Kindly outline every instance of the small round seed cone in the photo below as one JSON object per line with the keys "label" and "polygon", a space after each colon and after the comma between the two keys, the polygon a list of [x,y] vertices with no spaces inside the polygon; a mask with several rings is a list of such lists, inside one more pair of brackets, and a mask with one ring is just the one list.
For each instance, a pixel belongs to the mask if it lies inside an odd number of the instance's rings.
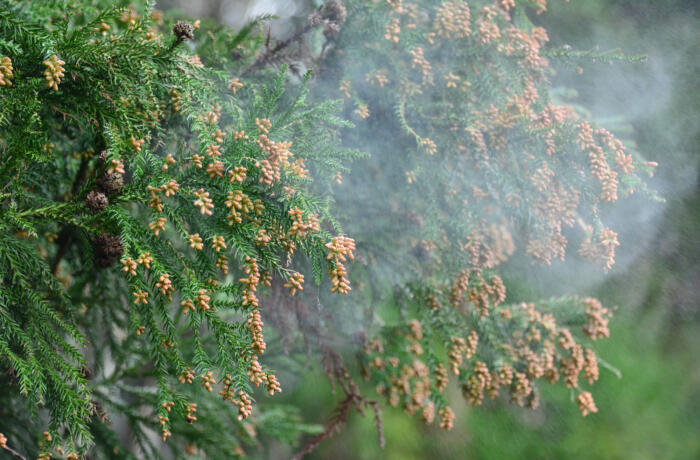
{"label": "small round seed cone", "polygon": [[329,0],[325,5],[322,11],[323,17],[328,20],[339,24],[344,22],[347,16],[347,10],[345,6],[342,1],[338,0]]}
{"label": "small round seed cone", "polygon": [[124,183],[123,175],[118,173],[114,173],[110,174],[105,174],[100,178],[99,183],[103,191],[107,194],[114,194],[118,192],[123,187]]}
{"label": "small round seed cone", "polygon": [[123,253],[123,246],[119,236],[104,234],[94,236],[90,238],[95,252],[95,264],[99,267],[106,268],[111,266],[120,258]]}
{"label": "small round seed cone", "polygon": [[193,25],[188,22],[184,21],[178,21],[173,28],[173,32],[179,41],[190,40],[194,39],[194,29]]}
{"label": "small round seed cone", "polygon": [[86,198],[86,205],[92,212],[97,213],[102,211],[107,208],[109,204],[109,200],[105,194],[98,191],[94,190],[89,192]]}

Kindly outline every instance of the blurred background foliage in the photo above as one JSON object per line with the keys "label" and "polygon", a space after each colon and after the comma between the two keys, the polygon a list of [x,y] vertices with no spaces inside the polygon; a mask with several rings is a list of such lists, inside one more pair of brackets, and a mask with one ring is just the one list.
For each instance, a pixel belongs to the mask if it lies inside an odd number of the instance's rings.
{"label": "blurred background foliage", "polygon": [[[553,48],[569,44],[577,50],[619,48],[627,55],[645,55],[649,58],[643,63],[591,64],[579,75],[579,68],[559,68],[554,86],[577,89],[573,102],[588,108],[603,125],[616,127],[615,134],[661,165],[653,184],[667,200],[659,205],[632,198],[626,218],[642,214],[644,224],[620,226],[621,263],[602,279],[586,273],[580,275],[588,281],[575,283],[574,288],[582,294],[595,294],[606,305],[617,306],[610,339],[600,344],[599,354],[621,373],[622,378],[603,368],[595,391],[599,413],[582,418],[565,389],[543,386],[540,409],[533,411],[511,407],[497,400],[476,408],[458,407],[455,429],[448,433],[427,426],[395,409],[385,408],[383,417],[388,446],[382,452],[377,445],[375,428],[370,418],[353,417],[347,427],[309,457],[318,459],[523,458],[632,458],[637,459],[700,458],[700,361],[696,358],[700,345],[700,247],[697,235],[700,224],[700,191],[698,177],[700,134],[700,91],[697,84],[700,71],[700,6],[696,1],[668,0],[589,0],[570,2],[552,1],[537,21],[548,29]],[[523,275],[521,265],[510,273],[509,298],[535,299],[557,294],[560,289],[571,292],[571,285],[558,286],[584,268],[566,268],[560,276],[534,269]],[[283,396],[304,409],[304,419],[323,423],[333,402],[325,377],[311,371]],[[274,446],[264,456],[274,458]]]}

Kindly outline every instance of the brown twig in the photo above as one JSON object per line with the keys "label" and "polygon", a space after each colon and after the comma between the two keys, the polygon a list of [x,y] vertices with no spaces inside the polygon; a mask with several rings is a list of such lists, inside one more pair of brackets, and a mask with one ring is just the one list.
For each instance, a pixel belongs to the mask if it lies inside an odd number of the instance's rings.
{"label": "brown twig", "polygon": [[378,433],[378,444],[383,449],[385,445],[385,439],[381,417],[381,412],[377,401],[369,400],[360,394],[359,389],[347,370],[342,364],[342,359],[338,353],[329,348],[324,348],[323,365],[329,375],[332,385],[335,381],[342,389],[346,396],[335,409],[333,418],[325,425],[324,431],[313,438],[294,456],[292,460],[300,460],[306,455],[316,449],[321,442],[336,433],[346,422],[350,412],[350,408],[354,407],[361,415],[365,416],[365,409],[370,408],[374,413],[376,426]]}
{"label": "brown twig", "polygon": [[254,71],[264,67],[273,62],[278,53],[290,45],[298,41],[307,33],[321,24],[315,25],[307,24],[306,26],[289,38],[280,42],[273,48],[267,51],[241,73],[241,76],[245,76]]}
{"label": "brown twig", "polygon": [[346,421],[349,414],[350,407],[352,406],[354,395],[347,395],[346,398],[335,408],[336,415],[332,418],[330,422],[325,425],[324,431],[310,440],[291,460],[301,460],[306,455],[310,453],[317,448],[320,443],[331,436],[340,429],[340,428]]}
{"label": "brown twig", "polygon": [[5,450],[15,457],[24,460],[26,460],[26,457],[25,457],[18,452],[6,445],[4,445],[3,448]]}
{"label": "brown twig", "polygon": [[[59,237],[59,247],[51,265],[51,270],[52,274],[56,275],[59,263],[65,255],[70,245],[72,239],[71,236],[71,229],[66,225],[61,231]],[[72,195],[74,195],[78,192],[88,170],[88,159],[83,158],[73,183],[72,188]]]}
{"label": "brown twig", "polygon": [[384,434],[383,425],[381,417],[381,410],[377,401],[368,401],[367,403],[372,409],[375,415],[375,425],[377,430],[378,436],[378,441],[380,448],[384,448],[386,443]]}

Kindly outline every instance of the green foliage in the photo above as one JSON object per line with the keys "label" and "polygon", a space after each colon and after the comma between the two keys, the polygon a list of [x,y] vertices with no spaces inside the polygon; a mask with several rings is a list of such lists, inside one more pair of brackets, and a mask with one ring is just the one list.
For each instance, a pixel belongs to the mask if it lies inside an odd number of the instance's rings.
{"label": "green foliage", "polygon": [[[169,444],[176,458],[187,454],[182,446],[193,444],[210,455],[231,457],[242,453],[241,446],[256,444],[255,426],[248,422],[253,386],[264,382],[271,394],[279,389],[272,371],[257,364],[265,345],[255,322],[257,307],[256,286],[292,276],[292,266],[305,256],[313,258],[318,279],[323,267],[334,268],[325,247],[335,232],[326,183],[329,175],[358,154],[338,147],[332,130],[349,125],[336,116],[337,103],[308,104],[304,87],[287,90],[284,72],[267,82],[231,80],[232,73],[250,61],[261,40],[254,23],[236,34],[219,28],[220,41],[201,46],[203,65],[182,37],[168,34],[169,26],[148,2],[141,10],[88,1],[82,2],[3,2],[0,14],[1,49],[12,65],[10,83],[0,88],[0,199],[0,362],[8,380],[8,398],[21,394],[33,416],[32,430],[42,431],[44,407],[50,422],[43,441],[27,442],[27,434],[0,423],[12,446],[22,446],[29,452],[85,453],[94,443],[104,455],[160,457],[161,447],[153,442],[153,430],[179,438]],[[255,418],[259,430],[288,441],[309,428],[297,424],[294,413],[281,408]],[[128,424],[139,452],[126,453],[107,421],[112,417]],[[220,380],[227,382],[220,395],[210,395],[206,387]],[[237,45],[242,51],[234,60],[222,51]],[[196,426],[186,422],[187,415],[199,414]],[[179,384],[201,378],[202,385]],[[124,275],[113,265],[120,259]],[[235,404],[223,406],[221,395]]]}

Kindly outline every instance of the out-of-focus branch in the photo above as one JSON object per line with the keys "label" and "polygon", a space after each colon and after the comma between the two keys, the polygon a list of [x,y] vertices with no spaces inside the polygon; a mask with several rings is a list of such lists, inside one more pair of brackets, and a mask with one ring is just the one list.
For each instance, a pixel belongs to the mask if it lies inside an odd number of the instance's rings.
{"label": "out-of-focus branch", "polygon": [[272,63],[276,60],[278,54],[292,44],[297,42],[302,39],[304,35],[319,25],[313,25],[310,23],[287,39],[278,43],[274,48],[269,49],[254,62],[240,73],[242,77],[262,68],[263,68]]}
{"label": "out-of-focus branch", "polygon": [[14,457],[19,459],[26,460],[26,457],[25,457],[18,452],[11,448],[5,443],[2,443],[2,448]]}
{"label": "out-of-focus branch", "polygon": [[342,364],[342,359],[338,353],[329,348],[325,348],[323,360],[324,366],[332,383],[337,382],[344,392],[346,396],[336,407],[333,418],[324,426],[324,431],[313,438],[294,456],[292,460],[300,460],[318,447],[322,441],[330,437],[341,429],[349,417],[350,409],[354,407],[361,415],[365,416],[365,409],[370,408],[374,413],[376,426],[378,434],[378,444],[383,449],[385,445],[385,440],[381,418],[381,412],[377,401],[369,400],[360,394],[359,389],[347,370]]}

